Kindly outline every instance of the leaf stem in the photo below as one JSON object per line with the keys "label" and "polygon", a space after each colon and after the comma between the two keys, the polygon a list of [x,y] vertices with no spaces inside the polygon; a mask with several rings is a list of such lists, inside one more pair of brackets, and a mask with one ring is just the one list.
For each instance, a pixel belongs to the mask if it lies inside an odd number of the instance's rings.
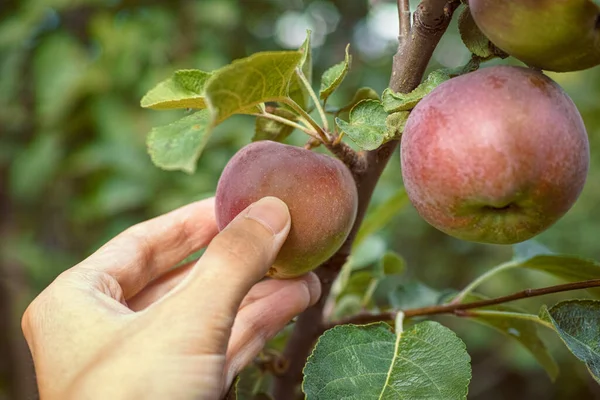
{"label": "leaf stem", "polygon": [[306,133],[310,136],[314,138],[319,139],[317,132],[301,125],[294,122],[286,118],[273,114],[266,112],[262,113],[249,114],[260,118],[264,118],[279,122],[285,124],[294,128],[302,131]]}
{"label": "leaf stem", "polygon": [[483,274],[473,281],[468,285],[454,298],[450,304],[456,304],[461,303],[463,299],[477,287],[485,281],[492,277],[498,273],[511,268],[518,267],[519,263],[514,261],[510,261],[499,265],[495,267]]}
{"label": "leaf stem", "polygon": [[306,88],[313,101],[314,104],[319,114],[323,124],[323,128],[327,133],[329,130],[328,121],[324,109],[321,105],[317,96],[312,86],[300,68],[296,68],[296,72],[301,81]]}
{"label": "leaf stem", "polygon": [[327,134],[319,124],[299,105],[293,100],[289,98],[283,98],[279,101],[291,107],[295,111],[313,127],[321,141],[325,144],[329,144],[329,138]]}
{"label": "leaf stem", "polygon": [[[517,300],[550,294],[590,288],[596,287],[600,287],[600,279],[594,279],[585,281],[558,285],[535,289],[528,289],[505,296],[467,303],[461,303],[457,304],[453,302],[446,304],[403,310],[405,318],[411,318],[419,316],[424,316],[444,314],[455,314],[461,316],[469,316],[469,313],[460,313],[460,311],[469,310],[501,304]],[[378,314],[373,314],[363,313],[330,323],[325,327],[328,329],[334,326],[344,324],[363,324],[382,321],[394,321],[399,311],[396,310]]]}

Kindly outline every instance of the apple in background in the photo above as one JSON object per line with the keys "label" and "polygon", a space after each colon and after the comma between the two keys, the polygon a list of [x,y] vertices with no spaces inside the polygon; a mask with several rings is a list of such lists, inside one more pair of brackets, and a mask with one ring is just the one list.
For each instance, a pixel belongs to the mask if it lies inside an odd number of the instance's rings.
{"label": "apple in background", "polygon": [[450,235],[468,241],[502,244],[514,244],[529,239],[545,230],[563,216],[573,205],[583,188],[589,167],[589,146],[587,134],[581,116],[570,98],[554,81],[539,72],[521,67],[497,66],[479,70],[444,82],[421,101],[410,114],[401,141],[401,156],[402,174],[409,198],[421,216],[433,226]]}
{"label": "apple in background", "polygon": [[223,229],[233,218],[252,203],[266,196],[274,196],[287,203],[291,216],[291,231],[268,275],[275,278],[293,278],[313,270],[333,255],[341,246],[347,237],[355,221],[358,203],[358,196],[355,182],[349,170],[341,161],[323,154],[316,153],[302,148],[270,141],[259,141],[247,145],[234,155],[226,166],[219,180],[216,195],[216,216],[219,229]]}
{"label": "apple in background", "polygon": [[591,0],[470,0],[469,4],[472,15],[479,28],[496,46],[532,67],[552,71],[563,72],[587,69],[600,64],[600,8]]}

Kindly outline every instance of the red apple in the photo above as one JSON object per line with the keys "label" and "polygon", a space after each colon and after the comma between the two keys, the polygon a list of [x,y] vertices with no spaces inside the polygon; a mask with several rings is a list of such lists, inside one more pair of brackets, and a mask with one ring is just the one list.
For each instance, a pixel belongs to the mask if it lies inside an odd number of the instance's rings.
{"label": "red apple", "polygon": [[266,196],[274,196],[287,203],[291,216],[291,230],[275,262],[268,275],[277,278],[292,278],[313,270],[333,255],[341,246],[347,237],[354,223],[357,211],[358,199],[356,185],[348,168],[340,161],[334,158],[298,147],[267,141],[258,141],[244,147],[229,161],[219,180],[216,196],[216,216],[219,229],[223,229],[233,218],[252,203]]}
{"label": "red apple", "polygon": [[410,114],[401,142],[402,173],[409,198],[421,216],[433,226],[448,234],[464,240],[489,243],[510,244],[526,240],[540,233],[552,225],[570,209],[582,191],[589,167],[589,147],[587,133],[577,108],[561,87],[540,72],[520,67],[498,66],[484,69],[449,80],[439,86],[421,101]]}

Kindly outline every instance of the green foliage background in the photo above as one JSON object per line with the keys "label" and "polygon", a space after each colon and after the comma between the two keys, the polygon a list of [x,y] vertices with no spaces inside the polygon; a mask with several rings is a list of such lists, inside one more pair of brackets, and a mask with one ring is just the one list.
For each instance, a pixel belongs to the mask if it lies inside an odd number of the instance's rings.
{"label": "green foliage background", "polygon": [[[395,45],[384,41],[381,30],[390,20],[383,17],[394,12],[395,2],[282,0],[138,0],[4,0],[0,6],[0,323],[0,399],[24,399],[34,391],[30,364],[20,336],[19,317],[27,303],[62,271],[78,262],[126,227],[189,202],[213,195],[221,169],[235,151],[251,140],[255,120],[239,115],[217,127],[193,175],[162,171],[153,166],[146,150],[145,137],[152,127],[180,119],[182,111],[159,112],[140,109],[139,102],[146,91],[178,69],[193,68],[211,70],[257,51],[293,48],[294,32],[303,40],[306,27],[316,31],[314,54],[315,77],[343,58],[346,44],[351,42],[352,69],[339,91],[327,103],[343,105],[360,86],[371,86],[380,93],[387,87]],[[555,337],[549,341],[562,369],[554,386],[528,353],[495,332],[466,321],[440,317],[464,339],[473,358],[473,378],[469,399],[548,398],[600,398],[600,392],[580,363],[564,349]],[[376,252],[382,241],[407,258],[408,274],[437,289],[460,288],[482,271],[510,257],[511,248],[467,243],[446,236],[425,224],[410,207],[405,207],[381,234],[370,238],[368,250]],[[592,167],[583,195],[568,215],[538,239],[555,251],[600,259],[596,233],[600,230],[600,214],[595,210],[600,198],[600,68],[577,73],[550,75],[564,87],[580,109],[589,132],[592,150]],[[488,294],[503,295],[520,289],[556,283],[538,273],[521,271],[502,276],[485,286]],[[455,21],[436,52],[431,68],[464,65],[470,55],[461,43]],[[397,155],[386,171],[374,196],[373,205],[383,202],[401,185]],[[307,139],[297,131],[288,141],[300,145]]]}

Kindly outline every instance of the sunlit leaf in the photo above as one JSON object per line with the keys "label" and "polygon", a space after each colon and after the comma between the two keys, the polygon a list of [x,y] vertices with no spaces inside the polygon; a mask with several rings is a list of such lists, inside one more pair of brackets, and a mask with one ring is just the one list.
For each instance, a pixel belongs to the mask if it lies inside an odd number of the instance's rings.
{"label": "sunlit leaf", "polygon": [[[311,31],[307,29],[307,37],[300,47],[299,51],[302,52],[302,58],[299,63],[298,66],[311,85],[312,83],[312,76],[313,68],[312,61],[311,38]],[[310,95],[307,89],[298,76],[294,74],[290,84],[289,97],[304,109],[308,108],[310,101]]]}
{"label": "sunlit leaf", "polygon": [[141,99],[141,107],[160,110],[185,108],[202,109],[206,107],[204,95],[204,88],[207,81],[211,76],[211,73],[206,72],[199,70],[178,70],[170,78],[160,83],[152,89]]}
{"label": "sunlit leaf", "polygon": [[552,324],[562,340],[573,354],[587,365],[589,371],[595,380],[600,384],[600,301],[592,300],[570,300],[561,302],[557,304],[549,309],[545,306],[541,310],[540,317]]}
{"label": "sunlit leaf", "polygon": [[450,77],[446,71],[441,70],[437,70],[430,73],[424,82],[411,92],[407,94],[394,92],[389,88],[385,89],[382,96],[382,100],[383,106],[386,112],[391,113],[401,111],[408,111],[414,108],[418,103],[422,99],[433,90],[442,83],[450,79]]}
{"label": "sunlit leaf", "polygon": [[350,67],[352,58],[349,52],[349,45],[347,45],[345,53],[345,60],[335,65],[324,72],[321,79],[321,83],[319,95],[322,100],[326,102],[330,95],[337,89],[344,79]]}
{"label": "sunlit leaf", "polygon": [[416,325],[396,336],[391,331],[389,325],[382,323],[363,326],[345,325],[336,327],[326,332],[319,340],[305,367],[303,389],[307,400],[353,399],[357,400],[380,399],[414,399],[449,400],[466,398],[469,382],[471,378],[470,359],[464,344],[452,331],[436,322],[428,321]]}
{"label": "sunlit leaf", "polygon": [[193,173],[196,167],[196,163],[210,136],[210,116],[209,111],[205,109],[185,117],[169,125],[155,128],[152,130],[147,139],[148,150],[155,165],[166,170],[181,170],[188,173]]}
{"label": "sunlit leaf", "polygon": [[246,58],[240,59],[216,71],[206,84],[205,93],[215,124],[219,123],[234,114],[251,112],[252,108],[263,102],[280,100],[287,97],[290,81],[296,68],[304,55],[298,51],[281,51],[279,52],[263,52],[254,54]]}

